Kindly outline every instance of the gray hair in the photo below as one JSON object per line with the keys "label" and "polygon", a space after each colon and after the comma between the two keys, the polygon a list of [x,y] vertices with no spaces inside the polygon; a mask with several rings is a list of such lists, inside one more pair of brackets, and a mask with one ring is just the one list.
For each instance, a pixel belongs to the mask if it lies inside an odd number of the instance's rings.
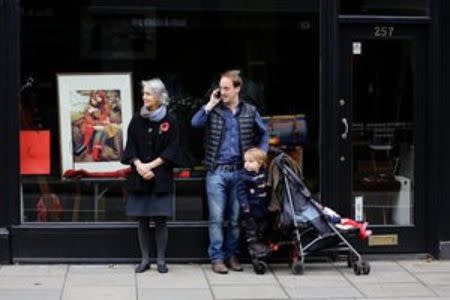
{"label": "gray hair", "polygon": [[157,99],[161,105],[167,106],[169,103],[170,99],[166,88],[163,82],[158,78],[153,78],[153,79],[142,81],[142,87],[143,89],[147,88],[149,90],[153,93],[157,95]]}

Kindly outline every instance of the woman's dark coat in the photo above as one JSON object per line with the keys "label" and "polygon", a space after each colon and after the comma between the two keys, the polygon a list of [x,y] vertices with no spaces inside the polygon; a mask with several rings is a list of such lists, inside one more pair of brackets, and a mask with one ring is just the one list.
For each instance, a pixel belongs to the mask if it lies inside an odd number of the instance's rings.
{"label": "woman's dark coat", "polygon": [[[132,119],[128,127],[128,133],[126,145],[121,161],[124,164],[131,164],[132,171],[128,178],[128,191],[138,193],[163,193],[172,192],[173,188],[173,177],[172,170],[174,166],[181,164],[180,160],[179,129],[175,118],[169,113],[159,122],[154,122],[137,114]],[[159,157],[166,161],[160,166],[152,170],[155,174],[155,178],[148,180],[144,180],[137,172],[133,162],[136,159],[140,159],[144,163],[148,163]]]}

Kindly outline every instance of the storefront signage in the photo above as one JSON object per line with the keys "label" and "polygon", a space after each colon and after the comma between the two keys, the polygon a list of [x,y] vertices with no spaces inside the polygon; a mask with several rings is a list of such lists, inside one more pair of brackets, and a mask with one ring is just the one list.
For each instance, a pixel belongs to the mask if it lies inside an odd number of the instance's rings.
{"label": "storefront signage", "polygon": [[146,18],[132,18],[132,26],[142,28],[164,27],[186,27],[187,25],[187,21],[186,19],[174,18],[162,18],[148,17]]}

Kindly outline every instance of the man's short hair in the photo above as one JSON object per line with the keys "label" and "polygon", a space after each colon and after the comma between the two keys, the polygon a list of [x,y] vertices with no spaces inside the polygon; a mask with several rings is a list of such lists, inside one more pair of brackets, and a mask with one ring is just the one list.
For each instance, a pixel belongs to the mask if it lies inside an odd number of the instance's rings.
{"label": "man's short hair", "polygon": [[234,87],[242,87],[243,83],[243,81],[239,70],[229,70],[221,74],[221,78],[224,77],[229,78],[232,82]]}

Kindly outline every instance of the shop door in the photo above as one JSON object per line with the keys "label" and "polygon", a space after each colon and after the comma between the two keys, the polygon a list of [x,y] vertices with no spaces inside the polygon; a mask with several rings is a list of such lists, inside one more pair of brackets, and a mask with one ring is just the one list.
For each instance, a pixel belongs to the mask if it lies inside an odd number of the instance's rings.
{"label": "shop door", "polygon": [[343,24],[340,29],[338,109],[337,113],[339,128],[338,162],[339,166],[340,209],[357,220],[368,221],[375,235],[369,240],[368,252],[420,252],[425,250],[424,221],[425,202],[424,185],[424,157],[426,153],[425,124],[426,93],[428,84],[426,31],[418,26],[394,24]]}

